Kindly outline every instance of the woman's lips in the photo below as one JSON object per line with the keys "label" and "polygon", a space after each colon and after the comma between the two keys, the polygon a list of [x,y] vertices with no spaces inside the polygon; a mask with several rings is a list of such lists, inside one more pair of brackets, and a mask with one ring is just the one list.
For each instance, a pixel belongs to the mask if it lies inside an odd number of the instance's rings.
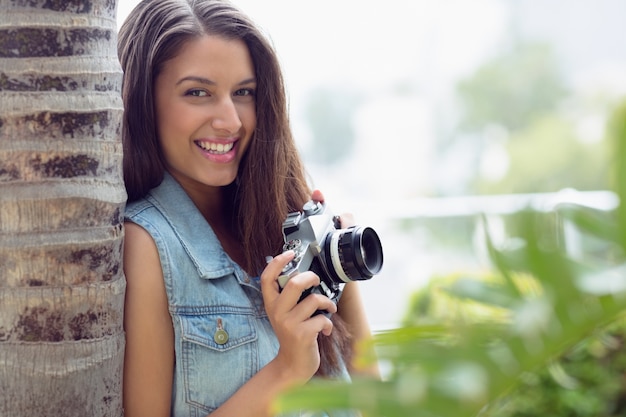
{"label": "woman's lips", "polygon": [[236,151],[236,145],[237,141],[216,141],[198,140],[194,142],[202,152],[204,157],[214,162],[221,163],[229,163],[235,159]]}
{"label": "woman's lips", "polygon": [[226,154],[234,148],[235,143],[234,141],[230,142],[219,142],[199,141],[194,142],[204,150],[213,154]]}

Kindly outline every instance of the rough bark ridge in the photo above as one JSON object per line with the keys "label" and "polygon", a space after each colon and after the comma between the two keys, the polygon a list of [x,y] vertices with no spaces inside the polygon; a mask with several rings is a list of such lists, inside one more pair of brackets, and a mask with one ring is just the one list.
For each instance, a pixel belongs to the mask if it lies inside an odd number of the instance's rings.
{"label": "rough bark ridge", "polygon": [[125,281],[123,276],[121,254],[123,234],[122,217],[126,196],[122,182],[120,129],[122,113],[120,90],[121,74],[116,51],[116,0],[0,0],[0,416],[26,417],[45,415],[93,417],[122,415],[121,388],[124,341],[122,324]]}

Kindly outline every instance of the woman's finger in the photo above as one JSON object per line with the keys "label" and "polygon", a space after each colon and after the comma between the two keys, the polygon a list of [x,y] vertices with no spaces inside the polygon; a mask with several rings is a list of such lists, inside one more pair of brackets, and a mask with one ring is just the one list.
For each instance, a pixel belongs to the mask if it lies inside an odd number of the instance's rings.
{"label": "woman's finger", "polygon": [[353,226],[357,225],[356,224],[354,217],[352,213],[342,213],[339,217],[341,228],[347,228]]}
{"label": "woman's finger", "polygon": [[270,260],[261,275],[261,289],[265,304],[273,303],[280,293],[278,278],[285,266],[293,259],[295,255],[293,251],[285,251]]}
{"label": "woman's finger", "polygon": [[324,202],[324,198],[323,194],[319,189],[318,191],[317,189],[312,192],[311,199],[316,202]]}
{"label": "woman's finger", "polygon": [[287,281],[282,289],[281,297],[287,305],[295,305],[301,297],[304,292],[320,284],[320,279],[316,274],[310,271],[306,271],[295,275]]}
{"label": "woman's finger", "polygon": [[293,309],[292,314],[300,320],[305,320],[313,316],[316,311],[325,311],[331,314],[337,313],[337,306],[331,299],[324,295],[317,293],[311,293],[301,300],[295,308]]}

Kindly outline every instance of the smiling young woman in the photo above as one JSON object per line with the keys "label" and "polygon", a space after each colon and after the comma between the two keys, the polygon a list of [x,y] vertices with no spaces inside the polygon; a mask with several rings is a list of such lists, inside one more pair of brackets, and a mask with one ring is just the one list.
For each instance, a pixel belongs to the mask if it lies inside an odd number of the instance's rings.
{"label": "smiling young woman", "polygon": [[[301,293],[321,281],[313,271],[298,273],[280,291],[277,280],[284,266],[294,257],[293,251],[282,253],[266,264],[266,256],[280,254],[283,242],[282,223],[288,213],[299,210],[308,199],[323,200],[321,193],[310,190],[289,126],[283,80],[275,53],[253,23],[227,0],[144,0],[131,12],[119,33],[119,53],[124,73],[123,95],[125,110],[123,130],[125,183],[129,199],[125,214],[124,272],[127,282],[125,309],[126,350],[124,372],[124,404],[126,416],[268,416],[272,399],[286,387],[305,383],[315,375],[341,379],[349,379],[351,346],[370,334],[356,282],[347,283],[338,306],[322,294],[312,294],[300,301]],[[331,316],[313,314],[316,310],[327,310]],[[354,415],[350,410],[332,415]]]}

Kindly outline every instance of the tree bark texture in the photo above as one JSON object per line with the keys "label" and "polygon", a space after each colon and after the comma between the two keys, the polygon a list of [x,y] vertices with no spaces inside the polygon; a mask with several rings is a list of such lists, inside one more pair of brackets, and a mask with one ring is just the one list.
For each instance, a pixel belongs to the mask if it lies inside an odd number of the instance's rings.
{"label": "tree bark texture", "polygon": [[126,196],[122,181],[120,129],[122,116],[121,89],[121,71],[117,57],[116,0],[0,0],[0,416],[34,416],[93,417],[122,415],[123,309],[125,282],[122,269],[123,213]]}

